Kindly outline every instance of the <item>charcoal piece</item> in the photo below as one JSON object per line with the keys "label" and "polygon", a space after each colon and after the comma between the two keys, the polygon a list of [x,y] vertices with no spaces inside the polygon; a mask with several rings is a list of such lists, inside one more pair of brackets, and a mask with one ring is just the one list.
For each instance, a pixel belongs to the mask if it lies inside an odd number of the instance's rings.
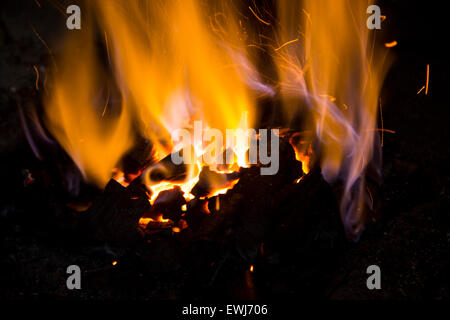
{"label": "charcoal piece", "polygon": [[152,142],[138,134],[136,134],[135,142],[133,148],[126,153],[122,158],[121,162],[123,169],[126,181],[131,181],[133,176],[135,177],[139,175],[144,169],[150,165],[153,159],[152,146],[153,148]]}
{"label": "charcoal piece", "polygon": [[204,199],[195,198],[188,203],[187,207],[187,211],[184,218],[189,226],[192,230],[197,230],[201,226],[201,222],[210,214],[208,207],[208,201]]}
{"label": "charcoal piece", "polygon": [[149,199],[152,193],[139,179],[135,179],[129,184],[127,188],[128,192],[133,196],[131,197],[140,197],[144,198]]}
{"label": "charcoal piece", "polygon": [[160,221],[149,221],[145,229],[145,236],[151,236],[155,234],[160,234],[171,235],[172,233],[172,229],[174,225],[173,221],[162,222]]}
{"label": "charcoal piece", "polygon": [[173,221],[178,221],[181,216],[181,208],[186,202],[184,198],[184,194],[179,186],[174,186],[174,188],[167,190],[161,191],[158,195],[154,203],[153,204],[152,211],[162,214],[164,219],[169,219]]}
{"label": "charcoal piece", "polygon": [[231,238],[224,241],[234,241],[241,256],[248,261],[252,261],[256,256],[261,242],[273,227],[279,217],[283,215],[277,208],[280,204],[278,200],[286,193],[286,184],[289,188],[302,174],[301,163],[295,159],[295,152],[287,139],[281,139],[280,148],[279,171],[274,175],[261,175],[260,167],[241,168],[239,182],[226,194],[220,198],[219,210],[202,221],[197,236],[203,235],[207,232],[214,235],[215,239],[224,238]]}
{"label": "charcoal piece", "polygon": [[124,187],[113,179],[110,180],[101,196],[95,200],[91,207],[85,212],[83,216],[88,230],[94,239],[113,243],[119,245],[129,245],[143,238],[138,224],[140,217],[151,208],[147,198],[134,196]]}
{"label": "charcoal piece", "polygon": [[[323,178],[318,167],[307,175],[300,183],[285,187],[283,192],[275,200],[278,204],[277,209],[284,213],[274,220],[273,227],[264,240],[264,254],[259,256],[257,262],[261,266],[256,284],[268,292],[276,294],[274,288],[266,287],[267,279],[271,283],[275,282],[284,287],[295,287],[297,291],[306,296],[313,292],[317,286],[321,287],[328,280],[323,276],[332,274],[339,257],[343,254],[346,244],[345,233],[339,215],[338,203],[331,186]],[[276,272],[280,267],[284,267],[283,272]]]}
{"label": "charcoal piece", "polygon": [[204,197],[209,195],[215,190],[221,189],[225,188],[231,184],[231,183],[239,178],[239,172],[225,173],[220,173],[210,170],[209,167],[205,166],[200,173],[199,180],[192,190],[191,192],[194,196],[199,197]]}

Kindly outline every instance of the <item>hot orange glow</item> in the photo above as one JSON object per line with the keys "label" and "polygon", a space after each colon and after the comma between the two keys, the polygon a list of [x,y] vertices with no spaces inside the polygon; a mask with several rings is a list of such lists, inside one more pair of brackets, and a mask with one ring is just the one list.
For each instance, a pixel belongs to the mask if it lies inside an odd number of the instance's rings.
{"label": "hot orange glow", "polygon": [[398,44],[397,41],[393,41],[389,43],[385,43],[385,47],[390,48],[394,47]]}
{"label": "hot orange glow", "polygon": [[[225,129],[246,129],[252,126],[255,115],[255,99],[260,93],[254,84],[259,82],[258,76],[246,54],[245,36],[237,17],[225,1],[218,6],[194,0],[169,2],[163,1],[146,2],[143,9],[139,2],[124,3],[116,1],[89,2],[88,12],[96,17],[95,24],[99,25],[104,35],[105,49],[109,65],[106,69],[96,50],[93,22],[87,18],[82,32],[69,38],[57,65],[66,66],[62,71],[53,73],[55,86],[46,101],[46,121],[50,130],[73,159],[87,180],[103,187],[112,176],[123,185],[128,185],[120,169],[120,159],[133,146],[135,129],[153,142],[156,161],[168,155],[174,147],[171,135],[179,128],[191,129],[194,121],[202,121],[204,127],[218,128],[225,135]],[[197,182],[203,163],[199,161],[188,167],[185,181],[174,183],[163,181],[150,181],[147,171],[143,175],[144,182],[152,192],[150,202],[153,203],[161,191],[180,186],[187,200],[194,198],[189,192]],[[248,144],[240,138],[232,146],[235,156],[235,164],[245,168]],[[197,143],[194,147],[196,157],[201,157],[207,146]],[[220,190],[214,190],[213,194],[225,193],[235,182]],[[213,6],[217,12],[211,15]]]}
{"label": "hot orange glow", "polygon": [[417,93],[417,94],[421,94],[419,93],[421,92],[425,89],[425,85],[421,87],[421,88]]}
{"label": "hot orange glow", "polygon": [[115,266],[119,263],[117,261],[113,261],[112,264],[114,266]]}
{"label": "hot orange glow", "polygon": [[254,271],[254,267],[255,266],[251,265],[249,270],[251,271],[249,272],[253,272]]}
{"label": "hot orange glow", "polygon": [[163,219],[162,215],[160,215],[156,220],[151,218],[145,218],[141,217],[139,221],[139,223],[140,227],[144,228],[146,227],[148,223],[153,222],[157,222],[166,223],[170,222],[170,219]]}

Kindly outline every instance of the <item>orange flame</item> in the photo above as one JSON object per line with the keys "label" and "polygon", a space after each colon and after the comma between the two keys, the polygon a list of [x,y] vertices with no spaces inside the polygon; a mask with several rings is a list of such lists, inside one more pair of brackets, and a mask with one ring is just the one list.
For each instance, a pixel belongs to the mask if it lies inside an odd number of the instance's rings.
{"label": "orange flame", "polygon": [[[124,180],[120,173],[120,159],[132,147],[136,131],[153,142],[158,161],[173,151],[172,135],[177,128],[193,128],[194,121],[201,120],[208,127],[220,129],[245,129],[254,124],[257,95],[273,95],[275,90],[262,83],[246,52],[250,30],[245,30],[229,1],[209,2],[197,0],[171,1],[155,0],[151,1],[93,1],[88,3],[85,26],[81,31],[71,35],[57,64],[63,70],[54,70],[54,87],[44,102],[47,126],[80,169],[86,179],[101,186],[105,185],[114,169],[116,178]],[[306,112],[306,126],[313,134],[312,138],[324,178],[328,181],[340,179],[346,183],[341,204],[341,216],[348,234],[356,240],[364,226],[361,209],[365,192],[364,177],[367,168],[377,157],[376,124],[380,89],[386,70],[385,50],[375,50],[366,25],[366,9],[370,2],[343,0],[303,1],[279,0],[276,26],[252,6],[247,12],[262,28],[270,27],[276,36],[269,48],[277,69],[279,82],[276,87],[280,90],[286,125],[302,111]],[[160,192],[179,185],[187,199],[193,197],[190,193],[204,164],[199,159],[206,151],[202,143],[192,145],[197,161],[188,166],[186,180],[177,183],[145,180],[152,193],[150,203],[154,201]],[[246,166],[247,144],[238,142],[233,147],[237,166]],[[300,148],[296,152],[306,174],[310,171],[311,152]],[[101,30],[107,58],[101,59],[94,32],[96,26]],[[428,93],[429,65],[424,94]],[[233,182],[223,190],[214,190],[215,195],[233,186]],[[304,104],[292,103],[292,99],[303,100]]]}
{"label": "orange flame", "polygon": [[[144,2],[94,1],[88,3],[84,30],[66,40],[66,45],[58,64],[63,67],[61,72],[54,72],[54,87],[51,94],[45,101],[47,126],[52,133],[76,163],[86,179],[103,187],[111,176],[113,168],[115,177],[125,183],[119,169],[122,156],[132,147],[136,129],[151,140],[154,145],[156,155],[161,159],[172,151],[173,145],[171,134],[178,128],[192,128],[193,120],[201,120],[208,126],[221,130],[247,127],[253,123],[255,99],[258,90],[264,90],[263,86],[251,89],[251,84],[259,82],[258,76],[243,50],[245,35],[226,1],[217,6],[196,0],[176,1],[156,1]],[[190,191],[198,179],[198,170],[203,164],[199,162],[189,167],[186,181],[179,183],[187,198],[191,197]],[[107,58],[104,62],[99,58],[94,31],[96,25],[102,30]],[[174,183],[146,181],[153,193],[151,203],[155,200],[160,191],[173,188]],[[238,142],[234,149],[237,165],[246,166],[245,154],[248,148]],[[204,153],[203,146],[195,146],[197,157]],[[245,114],[245,124],[241,121]]]}

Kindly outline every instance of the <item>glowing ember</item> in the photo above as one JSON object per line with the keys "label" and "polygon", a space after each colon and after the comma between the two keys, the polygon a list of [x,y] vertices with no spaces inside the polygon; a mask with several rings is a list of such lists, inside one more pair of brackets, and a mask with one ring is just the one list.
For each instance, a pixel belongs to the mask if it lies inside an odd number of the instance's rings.
{"label": "glowing ember", "polygon": [[170,222],[170,219],[163,219],[162,215],[160,215],[156,220],[151,218],[147,218],[141,217],[139,221],[139,226],[145,229],[146,226],[151,222],[168,223]]}
{"label": "glowing ember", "polygon": [[385,43],[385,47],[390,48],[394,47],[398,44],[397,41],[393,41],[389,43]]}

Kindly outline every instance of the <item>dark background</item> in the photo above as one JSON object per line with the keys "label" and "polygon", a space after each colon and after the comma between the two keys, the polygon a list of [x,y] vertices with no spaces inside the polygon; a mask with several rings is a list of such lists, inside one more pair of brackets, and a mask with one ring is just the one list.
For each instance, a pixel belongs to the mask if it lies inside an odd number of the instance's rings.
{"label": "dark background", "polygon": [[[381,25],[389,31],[382,33],[387,43],[395,39],[399,44],[392,50],[396,59],[387,76],[382,93],[384,128],[394,130],[395,134],[384,133],[383,162],[384,183],[381,192],[381,205],[382,219],[367,229],[358,243],[348,244],[323,288],[313,293],[311,297],[357,300],[364,299],[393,299],[398,300],[415,299],[449,299],[449,243],[450,239],[449,220],[449,161],[448,50],[445,46],[448,31],[440,2],[425,1],[420,4],[393,0],[379,4],[387,20]],[[48,64],[48,51],[32,30],[34,28],[52,49],[57,50],[58,40],[66,33],[64,8],[77,2],[39,0],[40,8],[34,0],[1,1],[0,24],[0,178],[2,188],[0,202],[0,298],[13,299],[49,297],[90,299],[131,298],[179,298],[177,288],[166,288],[163,295],[155,288],[144,293],[131,289],[118,280],[121,273],[114,275],[109,266],[112,259],[105,248],[84,250],[82,245],[59,245],[53,229],[54,193],[34,194],[24,188],[24,169],[40,165],[30,150],[22,129],[15,96],[22,90],[32,91],[35,83],[34,65],[42,67]],[[109,274],[102,288],[98,287],[79,293],[68,292],[65,288],[65,267],[70,264],[79,264],[89,269],[103,269]],[[382,290],[369,291],[366,287],[366,267],[373,264],[379,265],[382,272]],[[425,84],[426,64],[430,65],[429,95],[416,93]],[[291,296],[307,294],[288,287]],[[135,281],[141,281],[137,273]]]}

